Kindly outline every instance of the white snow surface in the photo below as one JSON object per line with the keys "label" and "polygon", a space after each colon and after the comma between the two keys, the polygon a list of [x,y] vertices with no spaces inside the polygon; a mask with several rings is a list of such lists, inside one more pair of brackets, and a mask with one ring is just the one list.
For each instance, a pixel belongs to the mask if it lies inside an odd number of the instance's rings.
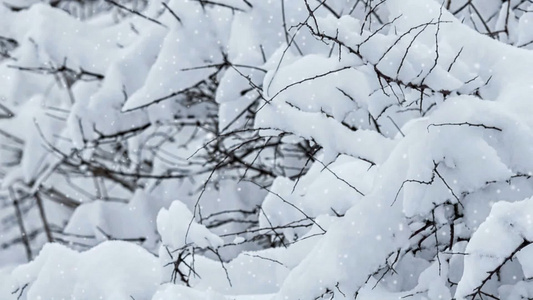
{"label": "white snow surface", "polygon": [[[220,0],[213,2],[174,0],[149,2],[141,15],[121,15],[117,7],[85,22],[45,3],[19,2],[30,7],[15,11],[0,5],[0,35],[16,39],[20,44],[0,61],[0,102],[17,113],[0,121],[1,162],[8,166],[1,179],[2,195],[1,224],[17,224],[10,189],[35,195],[51,188],[68,191],[63,194],[52,191],[45,206],[58,241],[45,244],[44,230],[35,233],[42,248],[34,246],[33,260],[25,263],[8,248],[21,236],[14,226],[0,232],[0,264],[0,299],[230,300],[391,299],[524,299],[533,298],[533,159],[533,55],[528,45],[533,37],[531,13],[512,8],[520,2],[470,1],[483,8],[477,15],[493,14],[488,25],[500,30],[492,36],[478,32],[483,25],[465,19],[467,12],[450,13],[461,7],[456,0],[449,10],[441,0],[388,0],[375,4],[374,12],[358,7],[355,0],[313,1]],[[282,141],[286,147],[308,145],[317,152],[302,161],[287,155],[276,162],[277,148],[244,160],[265,164],[274,161],[269,180],[245,179],[253,169],[210,172],[208,160],[187,169],[188,164],[208,155],[215,129],[219,135],[253,133],[253,138]],[[42,215],[22,205],[28,232],[40,227]],[[63,66],[92,80],[72,79],[60,74],[39,74]],[[92,162],[107,155],[113,157],[106,173]],[[191,93],[203,100],[193,104],[182,99]],[[60,170],[68,170],[87,178],[64,177]],[[291,172],[279,171],[278,161],[292,166]],[[180,121],[198,124],[194,129],[178,126]],[[381,29],[375,14],[390,24]],[[237,150],[224,153],[221,165]],[[229,150],[239,139],[223,142]],[[210,92],[209,102],[197,91]],[[9,161],[18,155],[20,160],[12,167]],[[21,151],[8,154],[14,144]],[[228,220],[219,219],[220,214],[230,214]],[[207,180],[218,180],[210,187]]]}

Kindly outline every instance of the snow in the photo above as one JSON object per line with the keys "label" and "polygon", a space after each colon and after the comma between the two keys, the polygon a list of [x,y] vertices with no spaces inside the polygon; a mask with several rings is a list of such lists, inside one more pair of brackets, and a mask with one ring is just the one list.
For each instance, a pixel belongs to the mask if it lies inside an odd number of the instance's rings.
{"label": "snow", "polygon": [[71,4],[22,1],[22,10],[0,6],[0,299],[204,299],[221,300],[366,299],[520,299],[533,297],[533,232],[531,224],[533,212],[533,126],[531,96],[533,72],[531,4],[517,1],[478,0],[474,1],[390,0],[366,3],[354,0],[310,1],[217,0],[121,1]]}
{"label": "snow", "polygon": [[192,214],[182,202],[177,200],[172,202],[168,210],[162,209],[157,216],[157,228],[162,240],[163,245],[171,247],[173,249],[177,249],[192,243],[202,248],[209,247],[215,248],[221,246],[223,243],[222,239],[216,235],[212,233],[204,226],[195,222]]}
{"label": "snow", "polygon": [[[230,12],[226,10],[198,10],[194,2],[183,0],[174,0],[169,3],[170,9],[178,11],[183,10],[189,12],[183,15],[183,22],[188,30],[184,30],[182,26],[174,25],[161,44],[157,58],[149,73],[143,88],[133,94],[126,102],[122,108],[123,112],[149,104],[155,100],[163,98],[174,93],[180,93],[202,81],[207,76],[213,72],[212,68],[189,69],[211,64],[220,61],[220,55],[215,56],[208,52],[197,51],[197,49],[215,49],[225,46],[219,44],[219,31],[223,32],[229,26],[229,22],[219,22],[215,28],[210,27],[209,19],[231,20],[227,16]],[[190,42],[194,42],[195,46],[191,47]],[[218,17],[210,17],[214,14]],[[173,23],[178,22],[172,19]]]}
{"label": "snow", "polygon": [[[158,243],[159,236],[155,234],[156,230],[156,225],[155,220],[158,214],[158,207],[168,207],[170,204],[150,196],[139,189],[133,196],[129,203],[109,202],[98,200],[80,205],[74,212],[67,225],[64,230],[65,233],[81,236],[96,236],[96,243],[108,240],[110,236],[121,239],[141,240],[145,247],[153,251]],[[135,220],[135,222],[130,222],[130,220]],[[128,227],[123,225],[128,223]]]}
{"label": "snow", "polygon": [[225,300],[226,298],[219,294],[212,292],[203,292],[189,288],[181,286],[171,285],[163,285],[156,293],[153,297],[152,300],[199,300]]}
{"label": "snow", "polygon": [[[157,260],[154,256],[144,250],[130,243],[116,241],[112,242],[105,242],[85,252],[79,253],[59,244],[48,244],[42,249],[38,259],[28,264],[20,266],[13,270],[12,275],[16,282],[12,290],[20,289],[27,284],[26,299],[64,299],[68,298],[83,299],[129,299],[133,297],[137,299],[147,299],[154,293],[160,282]],[[8,299],[14,295],[3,295]]]}
{"label": "snow", "polygon": [[[487,218],[473,235],[465,251],[469,254],[465,259],[464,266],[465,270],[461,279],[458,285],[456,295],[457,299],[467,299],[468,295],[475,292],[477,287],[483,285],[484,280],[502,264],[511,258],[524,247],[523,243],[530,245],[533,238],[530,210],[533,204],[533,200],[530,198],[522,201],[511,203],[499,202],[493,205],[491,212]],[[519,261],[522,266],[526,276],[531,273],[531,264],[530,259],[525,257],[529,250],[525,247],[526,252],[520,254]],[[492,243],[493,239],[498,237],[499,243]],[[487,242],[491,243],[490,249],[485,246]]]}

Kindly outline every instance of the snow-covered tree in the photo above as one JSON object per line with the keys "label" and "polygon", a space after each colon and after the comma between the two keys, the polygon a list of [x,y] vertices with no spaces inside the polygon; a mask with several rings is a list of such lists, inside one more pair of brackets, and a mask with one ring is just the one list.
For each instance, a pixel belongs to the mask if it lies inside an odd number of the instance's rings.
{"label": "snow-covered tree", "polygon": [[533,299],[533,124],[531,98],[533,87],[533,2],[524,0],[184,0],[3,1],[0,10],[0,299],[189,299],[368,299]]}

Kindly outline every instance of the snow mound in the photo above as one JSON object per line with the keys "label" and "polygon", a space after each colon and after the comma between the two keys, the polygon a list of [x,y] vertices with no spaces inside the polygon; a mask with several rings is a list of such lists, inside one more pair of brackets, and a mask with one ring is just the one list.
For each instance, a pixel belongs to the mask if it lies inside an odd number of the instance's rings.
{"label": "snow mound", "polygon": [[44,299],[115,299],[119,300],[148,299],[154,294],[161,281],[158,262],[157,258],[142,248],[130,243],[118,241],[111,241],[100,244],[85,252],[79,253],[59,244],[46,244],[37,259],[27,264],[18,267],[11,273],[17,284],[17,288],[23,299],[31,300]]}

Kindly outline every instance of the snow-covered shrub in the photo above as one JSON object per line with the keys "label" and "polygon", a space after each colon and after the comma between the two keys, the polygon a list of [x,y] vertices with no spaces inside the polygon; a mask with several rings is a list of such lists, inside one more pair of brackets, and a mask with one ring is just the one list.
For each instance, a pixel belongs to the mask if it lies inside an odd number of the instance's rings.
{"label": "snow-covered shrub", "polygon": [[0,7],[0,204],[0,299],[426,299],[526,299],[533,297],[532,275],[533,119],[531,105],[533,67],[530,0],[381,0],[276,0],[64,1],[6,1]]}

